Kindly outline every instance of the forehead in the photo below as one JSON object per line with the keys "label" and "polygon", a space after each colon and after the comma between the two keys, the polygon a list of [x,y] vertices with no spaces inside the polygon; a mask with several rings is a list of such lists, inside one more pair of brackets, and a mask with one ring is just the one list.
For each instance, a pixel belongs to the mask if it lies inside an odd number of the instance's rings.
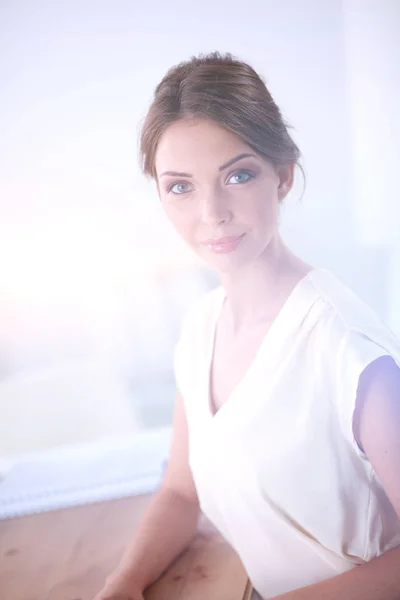
{"label": "forehead", "polygon": [[253,149],[238,136],[212,121],[204,120],[190,121],[180,120],[170,125],[161,136],[156,152],[155,163],[157,173],[167,170],[172,170],[192,172],[209,166],[215,169],[236,154],[248,152],[254,153]]}

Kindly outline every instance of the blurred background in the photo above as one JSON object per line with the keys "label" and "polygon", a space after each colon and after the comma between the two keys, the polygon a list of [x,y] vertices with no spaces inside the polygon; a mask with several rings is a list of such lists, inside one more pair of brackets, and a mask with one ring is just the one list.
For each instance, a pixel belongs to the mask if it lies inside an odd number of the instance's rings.
{"label": "blurred background", "polygon": [[245,3],[234,0],[136,2],[132,0],[51,2],[22,0],[0,1],[0,458],[126,436],[170,425],[175,391],[173,356],[183,314],[198,295],[218,284],[217,277],[184,246],[164,217],[153,185],[141,175],[138,162],[138,133],[156,85],[169,67],[198,53],[220,50],[250,62],[263,76],[287,120],[294,126],[293,134],[303,153],[307,184],[303,200],[301,175],[282,212],[282,233],[288,244],[307,261],[331,270],[354,289],[400,336],[400,198],[397,179],[400,160],[400,2],[396,0],[250,0]]}

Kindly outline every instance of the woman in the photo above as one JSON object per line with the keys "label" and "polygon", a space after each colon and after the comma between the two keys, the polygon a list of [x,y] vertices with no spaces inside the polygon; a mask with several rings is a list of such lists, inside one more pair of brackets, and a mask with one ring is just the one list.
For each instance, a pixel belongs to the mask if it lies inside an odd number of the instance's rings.
{"label": "woman", "polygon": [[238,552],[254,586],[262,598],[332,598],[388,600],[400,598],[400,344],[369,309],[329,272],[309,266],[287,248],[278,233],[279,207],[291,188],[300,154],[266,86],[249,65],[216,53],[191,60],[171,69],[156,88],[155,97],[144,124],[141,142],[144,171],[154,178],[166,215],[189,246],[219,273],[222,286],[200,298],[185,319],[175,358],[177,394],[170,459],[164,481],[118,569],[109,578],[97,599],[140,599],[144,590],[192,540],[201,509]]}

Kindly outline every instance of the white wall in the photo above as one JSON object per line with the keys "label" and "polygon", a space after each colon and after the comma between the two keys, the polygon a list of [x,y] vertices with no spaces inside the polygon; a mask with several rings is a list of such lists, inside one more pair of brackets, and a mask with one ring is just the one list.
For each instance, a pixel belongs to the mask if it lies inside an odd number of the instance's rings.
{"label": "white wall", "polygon": [[399,169],[400,149],[400,3],[396,0],[384,0],[378,3],[371,0],[343,0],[344,43],[346,59],[346,77],[350,118],[350,127],[353,164],[354,194],[354,206],[358,239],[362,247],[385,250],[386,256],[386,290],[378,287],[374,279],[370,278],[371,289],[375,287],[375,294],[386,295],[386,318],[396,333],[400,334],[400,215],[400,194],[396,175]]}
{"label": "white wall", "polygon": [[[3,333],[1,374],[49,364],[112,355],[134,371],[144,367],[139,358],[157,348],[157,366],[167,357],[176,328],[167,335],[153,322],[166,322],[163,296],[148,310],[142,294],[197,263],[163,218],[153,187],[142,178],[137,163],[137,132],[157,82],[170,66],[199,52],[228,51],[252,63],[261,72],[288,120],[295,126],[294,135],[303,152],[307,178],[307,190],[301,205],[297,202],[302,190],[301,178],[282,215],[282,231],[288,243],[309,261],[333,269],[400,331],[400,323],[390,301],[400,293],[400,275],[396,264],[400,251],[393,241],[387,242],[383,220],[378,238],[371,237],[376,213],[376,195],[367,191],[376,164],[381,178],[389,173],[381,151],[391,133],[396,103],[391,99],[397,82],[385,60],[398,50],[398,3],[327,0],[229,1],[192,3],[189,10],[186,0],[172,0],[166,3],[118,2],[29,2],[25,0],[0,4],[0,79],[2,87],[0,121],[0,327]],[[379,115],[385,129],[364,126],[376,109],[375,100],[365,102],[364,91],[380,89],[387,116]],[[140,352],[127,334],[136,327],[132,306],[142,306],[141,322],[149,352]],[[396,205],[395,179],[386,180],[382,195],[388,208]],[[373,54],[373,87],[365,68]],[[375,150],[369,156],[360,152],[368,142]],[[382,48],[381,39],[391,39],[386,53]],[[398,145],[393,142],[392,155],[399,158]],[[383,62],[387,70],[381,79]]]}

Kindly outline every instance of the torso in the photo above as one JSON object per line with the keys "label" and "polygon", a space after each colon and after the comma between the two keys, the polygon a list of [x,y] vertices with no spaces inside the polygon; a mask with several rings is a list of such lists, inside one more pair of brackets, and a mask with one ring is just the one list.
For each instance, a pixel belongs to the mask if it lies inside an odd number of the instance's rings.
{"label": "torso", "polygon": [[257,354],[273,323],[291,293],[312,268],[302,263],[286,280],[279,293],[273,294],[277,299],[275,306],[271,305],[267,307],[269,318],[251,325],[242,333],[235,335],[232,330],[232,325],[228,323],[226,315],[226,305],[223,306],[216,325],[213,355],[211,360],[209,378],[209,409],[214,416],[219,410],[230,398],[251,367]]}
{"label": "torso", "polygon": [[229,399],[250,368],[267,333],[270,328],[271,323],[264,324],[235,338],[224,327],[224,323],[222,318],[217,327],[214,347],[214,351],[210,371],[210,387],[209,391],[210,397],[210,411],[215,415],[218,411]]}
{"label": "torso", "polygon": [[[247,337],[232,334],[230,305],[224,317],[222,309],[224,290],[211,292],[187,320],[176,357],[176,372],[185,403],[190,443],[189,460],[202,511],[210,519],[237,551],[254,585],[263,597],[272,597],[344,572],[400,543],[400,525],[367,461],[357,449],[351,429],[351,419],[359,375],[364,365],[387,352],[400,362],[400,346],[359,300],[328,273],[320,269],[295,290],[269,328],[267,322],[242,329]],[[207,398],[212,361],[212,393],[218,413],[212,419]],[[211,361],[211,345],[215,336],[214,355]]]}
{"label": "torso", "polygon": [[[249,371],[260,348],[271,326],[271,322],[255,327],[253,331],[249,331],[236,339],[223,328],[222,321],[217,327],[212,361],[210,367],[209,407],[213,417],[228,400]],[[359,426],[360,410],[357,402],[353,420],[353,429],[356,440],[360,447]]]}

